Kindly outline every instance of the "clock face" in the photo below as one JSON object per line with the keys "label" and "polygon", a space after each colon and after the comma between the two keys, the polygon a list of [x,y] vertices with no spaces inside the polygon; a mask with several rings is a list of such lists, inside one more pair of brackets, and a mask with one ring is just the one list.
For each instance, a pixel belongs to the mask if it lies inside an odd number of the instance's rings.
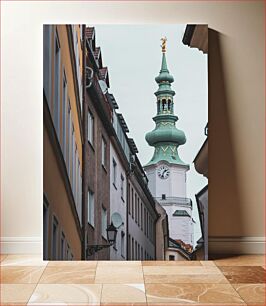
{"label": "clock face", "polygon": [[170,170],[167,166],[163,165],[159,167],[158,171],[158,175],[161,179],[165,179],[169,177],[170,174]]}

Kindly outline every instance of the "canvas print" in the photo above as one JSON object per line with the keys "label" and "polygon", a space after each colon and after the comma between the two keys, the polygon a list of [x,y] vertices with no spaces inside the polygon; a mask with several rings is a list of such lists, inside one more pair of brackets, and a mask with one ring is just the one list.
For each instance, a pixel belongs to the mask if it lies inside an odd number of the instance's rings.
{"label": "canvas print", "polygon": [[208,25],[171,24],[145,25],[104,25],[77,24],[73,25],[43,25],[43,259],[50,260],[201,260],[208,258],[208,83],[207,67]]}

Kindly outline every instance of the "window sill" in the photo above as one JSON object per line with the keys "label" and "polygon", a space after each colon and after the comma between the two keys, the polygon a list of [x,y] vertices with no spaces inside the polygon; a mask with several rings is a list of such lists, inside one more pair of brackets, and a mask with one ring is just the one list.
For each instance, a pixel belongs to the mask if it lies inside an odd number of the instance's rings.
{"label": "window sill", "polygon": [[88,221],[88,226],[89,226],[93,229],[94,229],[94,225],[93,225],[89,222]]}
{"label": "window sill", "polygon": [[103,169],[106,173],[107,175],[107,170],[105,165],[102,164],[102,167]]}
{"label": "window sill", "polygon": [[88,139],[88,143],[90,147],[93,151],[94,153],[95,151],[93,144],[94,143],[91,143]]}

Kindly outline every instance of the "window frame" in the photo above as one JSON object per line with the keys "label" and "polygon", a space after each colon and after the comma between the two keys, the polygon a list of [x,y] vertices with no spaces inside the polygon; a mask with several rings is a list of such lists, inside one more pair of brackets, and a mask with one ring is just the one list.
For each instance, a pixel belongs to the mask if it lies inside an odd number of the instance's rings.
{"label": "window frame", "polygon": [[107,240],[107,210],[102,204],[101,217],[101,234],[104,239]]}
{"label": "window frame", "polygon": [[[95,225],[95,214],[94,209],[95,211],[95,205],[94,192],[93,192],[90,190],[88,190],[87,208],[87,221],[93,228]],[[92,202],[89,200],[92,199]]]}
{"label": "window frame", "polygon": [[116,189],[117,189],[117,185],[116,187],[117,181],[117,164],[114,158],[112,160],[113,172],[112,174],[113,184],[115,188]]}
{"label": "window frame", "polygon": [[104,137],[105,136],[102,136],[101,149],[101,159],[102,165],[106,170],[107,166],[107,142]]}
{"label": "window frame", "polygon": [[[58,258],[58,239],[59,223],[57,218],[53,215],[52,227],[51,231],[52,229],[51,250],[52,256],[52,260],[57,260]],[[55,227],[55,231],[54,230]],[[55,233],[55,236],[54,234]]]}
{"label": "window frame", "polygon": [[87,134],[88,132],[87,139],[89,143],[90,143],[93,148],[94,144],[94,118],[93,114],[90,110],[89,108],[87,118],[88,121],[87,124]]}

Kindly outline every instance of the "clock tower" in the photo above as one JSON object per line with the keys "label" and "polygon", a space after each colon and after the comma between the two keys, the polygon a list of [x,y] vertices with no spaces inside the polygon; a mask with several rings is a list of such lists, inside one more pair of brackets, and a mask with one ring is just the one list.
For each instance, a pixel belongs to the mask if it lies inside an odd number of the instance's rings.
{"label": "clock tower", "polygon": [[192,209],[192,204],[191,200],[187,198],[186,191],[186,174],[189,169],[189,165],[182,161],[178,152],[178,147],[185,144],[186,140],[184,132],[176,128],[176,123],[178,118],[174,113],[174,102],[173,98],[175,93],[171,86],[174,81],[173,77],[169,72],[166,60],[166,38],[162,38],[162,61],[160,73],[155,79],[159,87],[155,93],[157,109],[157,114],[153,119],[156,126],[151,132],[147,133],[145,138],[149,145],[154,147],[154,153],[152,158],[144,167],[146,173],[149,180],[149,188],[153,196],[166,211],[168,216],[169,230],[169,237],[174,240],[180,240],[187,244],[193,245],[193,232]]}

